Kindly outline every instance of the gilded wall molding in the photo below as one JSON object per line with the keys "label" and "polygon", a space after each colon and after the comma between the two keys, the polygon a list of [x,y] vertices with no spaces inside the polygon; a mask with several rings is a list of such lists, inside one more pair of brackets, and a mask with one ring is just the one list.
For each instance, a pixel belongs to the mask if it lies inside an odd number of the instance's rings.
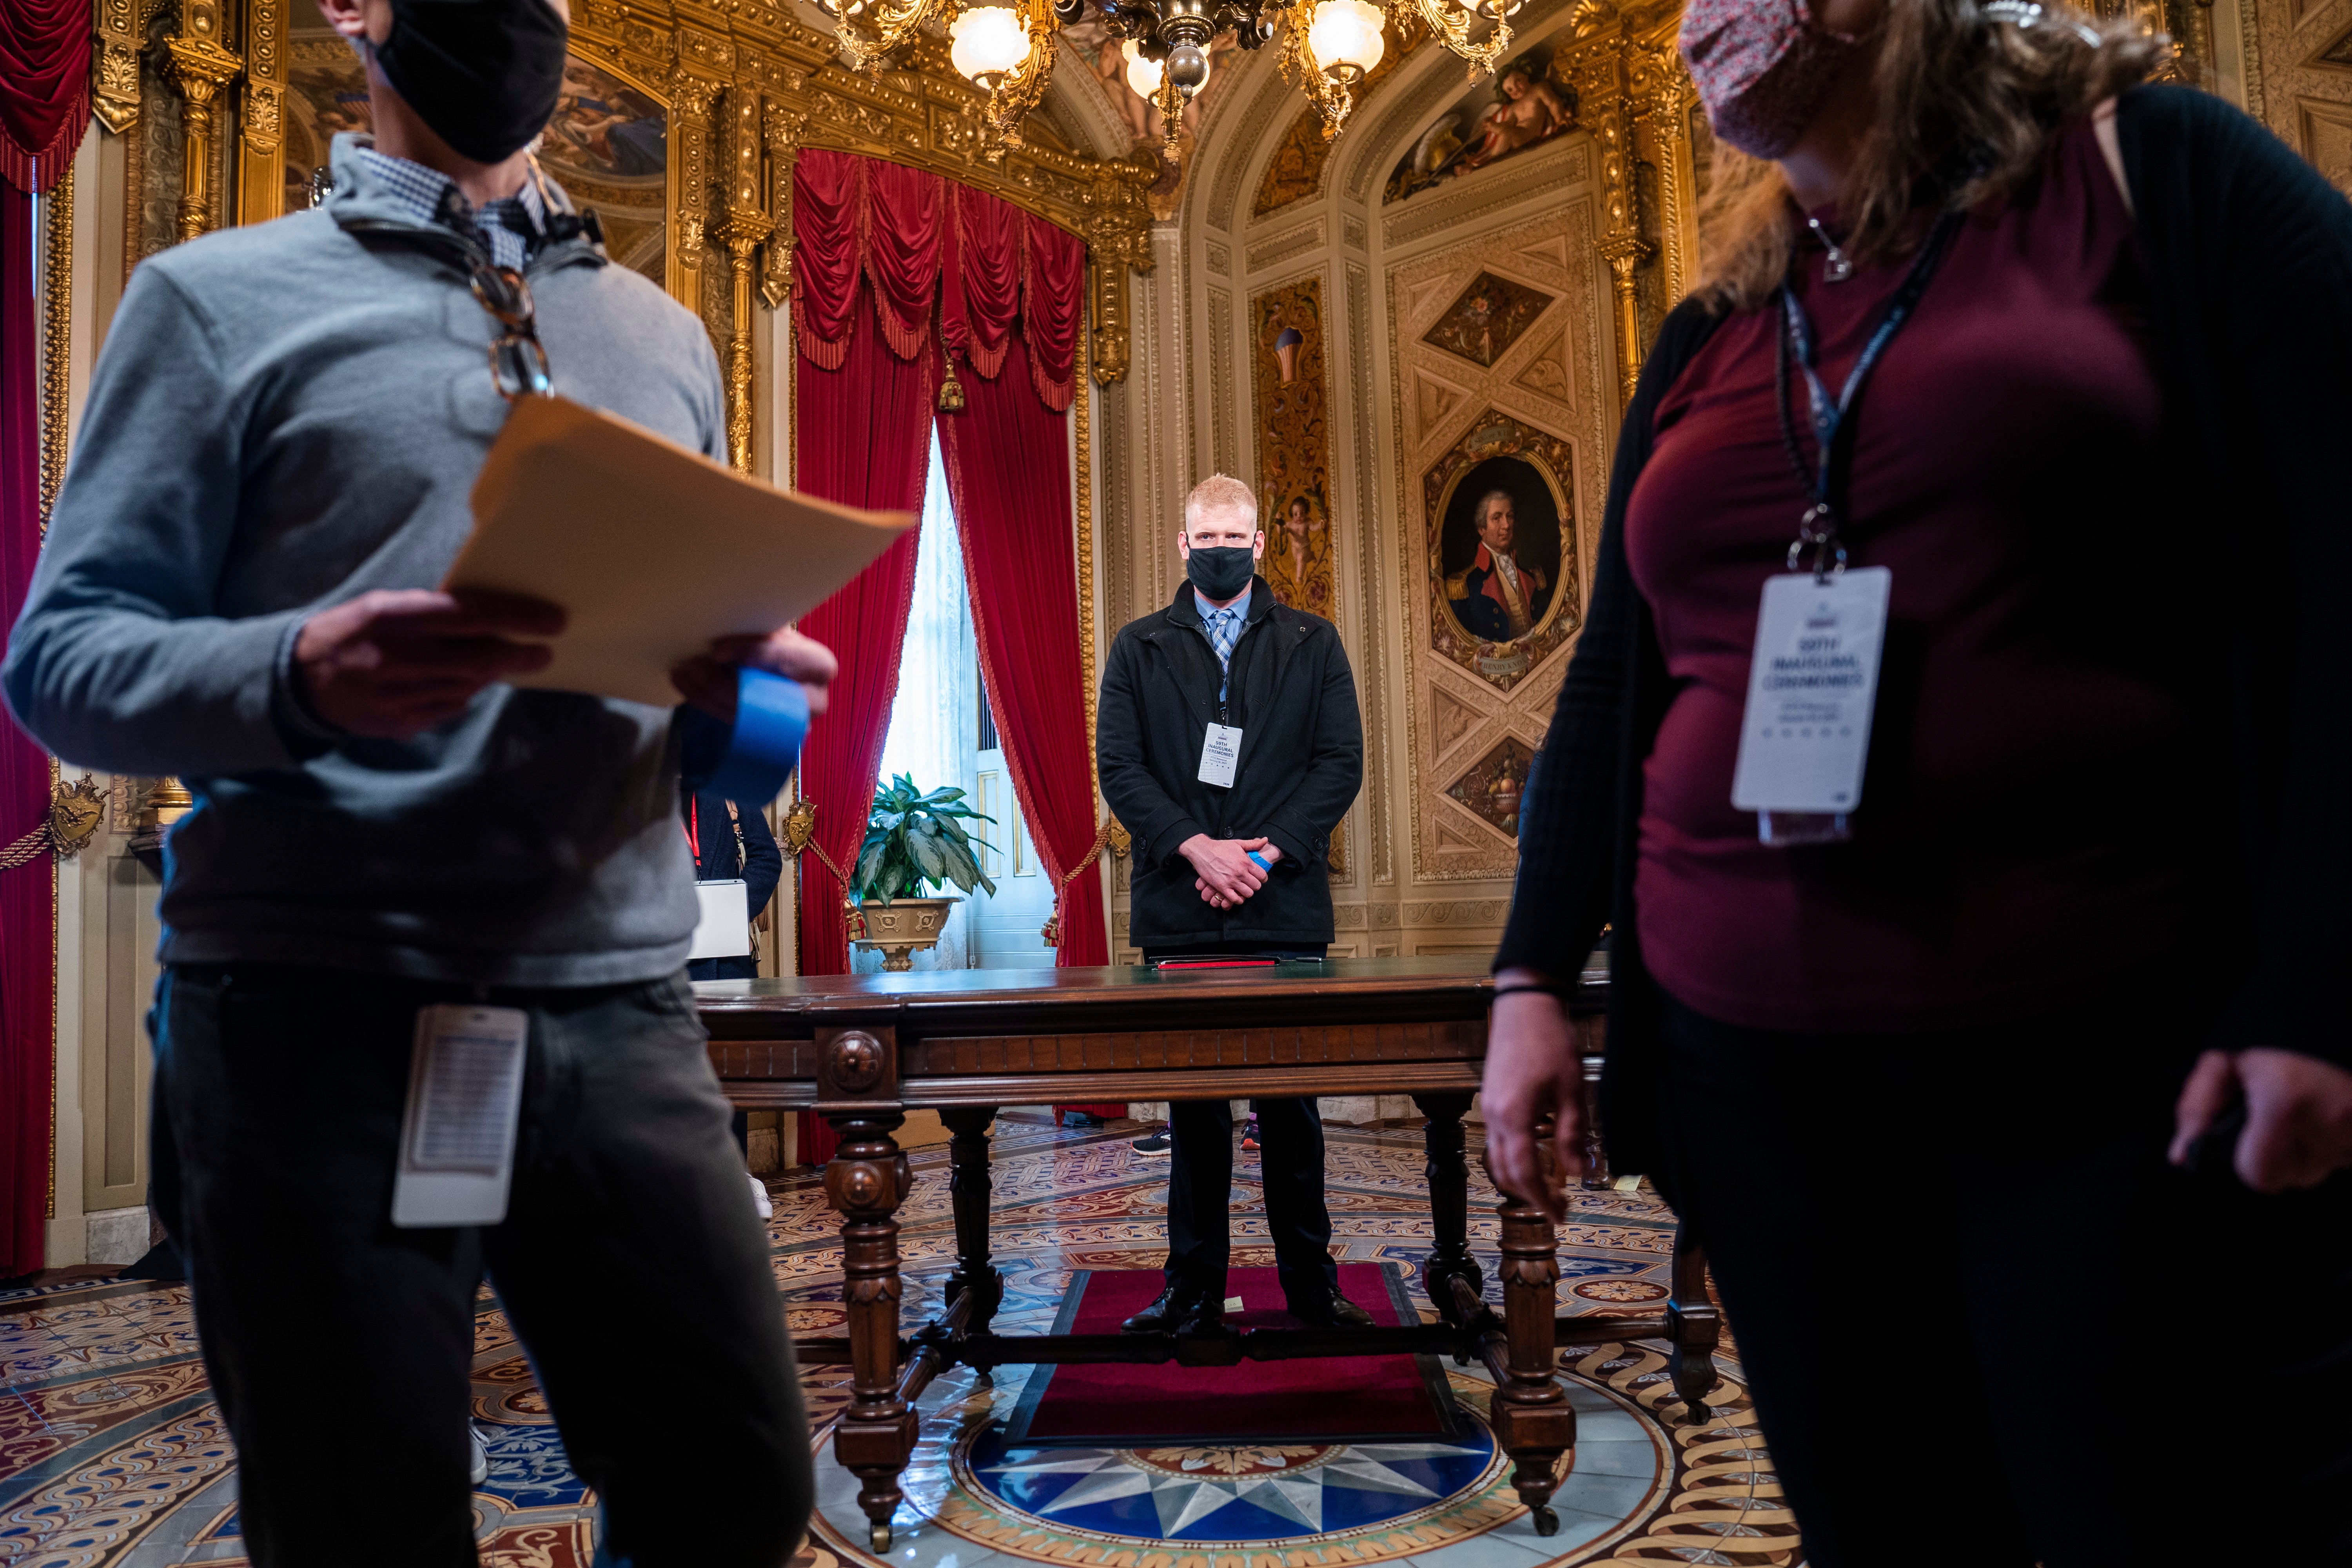
{"label": "gilded wall molding", "polygon": [[2267,110],[2263,72],[2258,0],[2239,0],[2239,19],[2241,71],[2245,110],[2257,120],[2268,121]]}
{"label": "gilded wall molding", "polygon": [[244,0],[245,76],[238,132],[236,209],[238,224],[257,223],[280,216],[284,206],[283,121],[289,67],[287,0]]}
{"label": "gilded wall molding", "polygon": [[224,16],[217,0],[184,0],[176,31],[164,37],[162,68],[180,94],[184,153],[182,193],[178,209],[177,236],[183,241],[199,237],[215,226],[215,208],[221,195],[215,188],[213,172],[218,107],[225,101],[222,90],[244,71],[244,60],[224,42]]}
{"label": "gilded wall molding", "polygon": [[[1620,403],[1630,402],[1649,341],[1695,265],[1696,191],[1689,188],[1691,163],[1686,108],[1692,89],[1675,45],[1680,7],[1674,0],[1643,0],[1622,5],[1612,0],[1590,0],[1558,46],[1551,72],[1577,90],[1576,119],[1598,145],[1602,221],[1595,250],[1611,270]],[[1645,211],[1640,186],[1645,164],[1658,192],[1654,210]]]}
{"label": "gilded wall molding", "polygon": [[1091,358],[1087,323],[1082,321],[1078,351],[1080,374],[1074,378],[1073,404],[1075,461],[1074,510],[1076,531],[1077,609],[1081,659],[1082,693],[1086,714],[1087,755],[1090,775],[1095,781],[1095,800],[1100,801],[1096,747],[1098,694],[1094,509],[1093,505],[1092,405],[1097,394],[1085,362]]}
{"label": "gilded wall molding", "polygon": [[1349,416],[1352,437],[1353,488],[1349,508],[1359,545],[1359,592],[1363,608],[1358,658],[1363,674],[1359,687],[1365,718],[1367,756],[1378,762],[1365,770],[1366,866],[1374,885],[1388,884],[1395,879],[1388,801],[1389,699],[1385,682],[1387,617],[1381,612],[1379,563],[1382,526],[1374,430],[1373,363],[1370,344],[1370,275],[1361,265],[1347,263],[1344,284],[1349,353],[1348,380],[1353,393]]}
{"label": "gilded wall molding", "polygon": [[1484,217],[1532,199],[1550,196],[1559,189],[1584,184],[1591,178],[1592,145],[1591,137],[1570,132],[1540,150],[1522,154],[1462,189],[1444,194],[1431,193],[1393,207],[1381,219],[1384,249],[1393,250],[1428,238],[1454,236]]}
{"label": "gilded wall molding", "polygon": [[1320,216],[1303,226],[1268,237],[1249,246],[1245,255],[1245,269],[1248,274],[1255,274],[1297,256],[1325,247],[1327,240],[1326,225]]}
{"label": "gilded wall molding", "polygon": [[106,130],[122,136],[138,121],[141,110],[140,62],[142,18],[138,0],[98,0],[94,7],[95,34],[92,55],[92,111]]}
{"label": "gilded wall molding", "polygon": [[70,406],[70,335],[74,299],[73,268],[75,171],[69,164],[51,190],[40,199],[42,240],[40,296],[39,443],[38,515],[43,537],[65,474]]}
{"label": "gilded wall molding", "polygon": [[1233,385],[1233,345],[1236,329],[1231,291],[1213,285],[1206,289],[1209,327],[1208,363],[1213,410],[1211,425],[1212,465],[1214,471],[1234,475],[1241,465],[1234,414],[1238,398],[1223,395],[1218,390]]}
{"label": "gilded wall molding", "polygon": [[[1256,158],[1266,131],[1285,106],[1297,102],[1296,89],[1282,79],[1273,62],[1273,51],[1258,52],[1265,63],[1258,67],[1255,84],[1243,83],[1234,89],[1253,94],[1238,112],[1228,110],[1226,118],[1234,118],[1232,135],[1221,138],[1222,151],[1208,187],[1204,214],[1210,226],[1231,233],[1248,167]],[[1180,210],[1180,226],[1184,216]]]}
{"label": "gilded wall molding", "polygon": [[[67,464],[71,400],[71,327],[74,299],[73,256],[76,173],[70,163],[54,186],[39,202],[41,233],[38,422],[38,527],[44,540]],[[58,1059],[53,1050],[49,1075],[49,1110],[53,1142],[47,1165],[45,1217],[57,1218],[57,1159],[54,1141],[58,1109]],[[57,857],[48,857],[53,915],[58,907],[57,882],[63,873]],[[59,764],[54,757],[48,763],[51,797],[59,795]],[[52,973],[59,975],[58,931],[52,918]]]}

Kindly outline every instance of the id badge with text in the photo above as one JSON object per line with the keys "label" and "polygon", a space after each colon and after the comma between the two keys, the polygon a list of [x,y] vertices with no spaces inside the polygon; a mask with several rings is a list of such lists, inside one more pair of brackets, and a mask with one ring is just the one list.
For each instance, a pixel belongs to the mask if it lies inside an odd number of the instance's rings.
{"label": "id badge with text", "polygon": [[1197,776],[1200,781],[1222,787],[1233,787],[1236,774],[1238,752],[1244,731],[1240,728],[1211,723],[1206,726],[1204,743]]}
{"label": "id badge with text", "polygon": [[1809,572],[1772,576],[1763,589],[1732,792],[1734,807],[1761,813],[1845,815],[1860,804],[1891,591],[1891,572],[1884,566],[1843,571],[1824,580]]}
{"label": "id badge with text", "polygon": [[487,1226],[506,1217],[528,1039],[529,1017],[521,1009],[457,1005],[424,1006],[418,1013],[391,1218],[395,1227]]}

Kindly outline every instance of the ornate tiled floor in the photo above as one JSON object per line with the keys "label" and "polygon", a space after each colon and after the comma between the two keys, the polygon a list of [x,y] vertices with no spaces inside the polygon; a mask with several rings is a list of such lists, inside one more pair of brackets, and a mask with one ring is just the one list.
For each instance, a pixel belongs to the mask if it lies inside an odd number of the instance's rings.
{"label": "ornate tiled floor", "polygon": [[[846,1401],[845,1371],[813,1371],[807,1380],[818,1449],[819,1517],[796,1568],[1011,1568],[1028,1563],[1101,1563],[1129,1568],[1313,1568],[1339,1563],[1454,1568],[1672,1563],[1797,1564],[1801,1554],[1730,1359],[1705,1426],[1685,1424],[1658,1346],[1625,1342],[1562,1360],[1562,1377],[1580,1413],[1580,1441],[1557,1499],[1562,1532],[1536,1537],[1480,1420],[1454,1442],[1121,1449],[1006,1447],[1001,1433],[1028,1372],[1003,1368],[990,1387],[961,1371],[937,1381],[923,1399],[923,1431],[888,1559],[868,1553],[854,1482],[833,1460],[824,1426]],[[96,1282],[0,1297],[0,1568],[143,1568],[246,1561],[236,1518],[235,1457],[206,1390],[184,1287]],[[1122,1131],[1082,1133],[1009,1121],[998,1129],[992,1242],[1008,1287],[1000,1329],[1045,1330],[1075,1269],[1157,1266],[1166,1163],[1134,1155]],[[490,1436],[491,1477],[476,1496],[483,1562],[494,1568],[586,1568],[594,1550],[594,1502],[571,1471],[521,1352],[487,1291],[477,1322],[476,1415]],[[1418,1134],[1329,1130],[1328,1173],[1337,1248],[1343,1259],[1417,1262],[1430,1245]],[[1607,1312],[1664,1298],[1671,1217],[1646,1194],[1581,1194],[1562,1238],[1562,1310]],[[793,1330],[825,1333],[842,1324],[840,1257],[818,1179],[805,1173],[774,1182],[773,1258]],[[943,1147],[914,1152],[916,1192],[901,1215],[910,1325],[936,1311],[953,1252]],[[1251,1154],[1236,1156],[1236,1264],[1269,1263]],[[1495,1270],[1493,1194],[1474,1178],[1472,1245],[1491,1279]],[[1489,1390],[1483,1373],[1451,1370],[1459,1402],[1476,1416]]]}

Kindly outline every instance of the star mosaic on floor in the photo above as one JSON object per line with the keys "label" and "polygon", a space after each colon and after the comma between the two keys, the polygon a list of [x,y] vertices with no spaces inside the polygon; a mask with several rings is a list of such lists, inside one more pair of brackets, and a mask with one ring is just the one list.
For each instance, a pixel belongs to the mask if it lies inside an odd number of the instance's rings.
{"label": "star mosaic on floor", "polygon": [[[961,1368],[931,1384],[887,1559],[868,1552],[856,1483],[831,1454],[830,1422],[848,1403],[847,1369],[809,1369],[804,1377],[817,1451],[818,1515],[796,1568],[1011,1568],[1034,1563],[1124,1563],[1132,1568],[1317,1568],[1341,1563],[1416,1568],[1633,1568],[1643,1564],[1799,1565],[1802,1557],[1729,1355],[1706,1424],[1687,1422],[1659,1345],[1626,1342],[1563,1356],[1562,1383],[1579,1413],[1579,1446],[1563,1464],[1559,1535],[1537,1537],[1484,1418],[1490,1386],[1482,1369],[1448,1369],[1465,1421],[1456,1438],[1401,1442],[1105,1447],[1007,1446],[1003,1435],[1031,1369],[1002,1367],[991,1382]],[[236,1516],[235,1456],[204,1379],[186,1287],[98,1279],[0,1295],[0,1568],[156,1568],[247,1562]],[[994,1260],[1007,1280],[1001,1331],[1046,1331],[1076,1270],[1158,1266],[1168,1165],[1131,1153],[1132,1130],[1054,1130],[1040,1118],[999,1122],[992,1175]],[[478,1546],[488,1568],[588,1568],[595,1548],[595,1500],[570,1468],[545,1403],[494,1295],[485,1289],[477,1314],[473,1415],[488,1440],[491,1475],[475,1495]],[[1344,1261],[1395,1261],[1412,1277],[1432,1239],[1417,1132],[1327,1129],[1335,1253]],[[1645,1193],[1580,1193],[1561,1235],[1562,1313],[1652,1311],[1667,1291],[1672,1216]],[[772,1253],[789,1324],[796,1333],[838,1333],[845,1320],[840,1247],[816,1173],[772,1179]],[[901,1214],[907,1328],[937,1312],[955,1258],[944,1147],[914,1151],[915,1191]],[[1270,1265],[1253,1154],[1236,1153],[1234,1264]],[[1474,1173],[1471,1245],[1490,1281],[1496,1276],[1495,1196]],[[331,1400],[332,1368],[321,1368],[321,1399]]]}

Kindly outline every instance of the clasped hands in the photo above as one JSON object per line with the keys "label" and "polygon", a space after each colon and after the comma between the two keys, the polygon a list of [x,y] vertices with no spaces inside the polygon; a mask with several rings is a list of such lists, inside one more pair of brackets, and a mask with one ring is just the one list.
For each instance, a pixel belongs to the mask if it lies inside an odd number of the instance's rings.
{"label": "clasped hands", "polygon": [[1269,866],[1281,860],[1281,850],[1264,837],[1246,839],[1214,839],[1204,834],[1197,834],[1179,847],[1179,852],[1196,868],[1196,888],[1203,900],[1221,910],[1236,908],[1263,886],[1271,873],[1248,858],[1253,850],[1265,856]]}
{"label": "clasped hands", "polygon": [[[374,590],[309,616],[297,635],[293,671],[309,709],[318,719],[350,734],[403,742],[456,718],[486,686],[545,668],[552,654],[542,643],[513,639],[551,637],[564,628],[564,611],[541,600],[480,591]],[[734,720],[738,666],[749,666],[793,679],[804,687],[811,714],[822,712],[838,662],[829,649],[793,630],[780,629],[770,634],[728,637],[671,672],[683,700],[723,721]]]}
{"label": "clasped hands", "polygon": [[[2340,1169],[2352,1167],[2352,1071],[2317,1058],[2283,1049],[2259,1047],[2235,1051],[2208,1050],[2192,1069],[2175,1107],[2175,1134],[2167,1155],[2175,1165],[2187,1164],[2195,1143],[2231,1105],[2242,1098],[2248,1114],[2231,1152],[2231,1165],[2246,1187],[2266,1194],[2315,1186]],[[1525,990],[1497,999],[1493,1005],[1482,1093],[1488,1172],[1498,1189],[1543,1209],[1555,1222],[1565,1218],[1565,1193],[1545,1173],[1536,1128],[1546,1116],[1551,1118],[1559,1167],[1571,1176],[1584,1173],[1582,1074],[1565,1007],[1556,996]],[[1505,970],[1496,976],[1498,985],[1542,983],[1542,977],[1526,970]]]}

